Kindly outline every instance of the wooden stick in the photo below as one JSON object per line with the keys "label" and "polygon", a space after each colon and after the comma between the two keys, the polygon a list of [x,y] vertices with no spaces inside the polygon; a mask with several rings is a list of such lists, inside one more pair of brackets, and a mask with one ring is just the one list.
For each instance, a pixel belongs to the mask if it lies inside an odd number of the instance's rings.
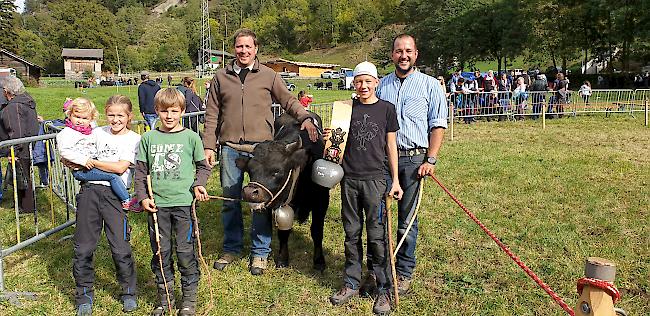
{"label": "wooden stick", "polygon": [[388,237],[389,257],[391,269],[393,284],[395,307],[397,310],[399,303],[399,297],[398,282],[396,270],[393,250],[393,246],[394,242],[392,236],[392,217],[391,208],[393,200],[393,197],[389,195],[386,198],[386,207],[387,217],[386,221],[387,223]]}
{"label": "wooden stick", "polygon": [[[155,237],[158,249],[157,254],[159,259],[159,263],[161,275],[163,279],[166,295],[169,310],[170,314],[173,314],[170,297],[169,290],[167,285],[167,281],[164,273],[162,255],[161,251],[160,238],[159,228],[158,224],[157,213],[155,212],[151,212],[153,218]],[[151,175],[147,175],[147,186],[149,198],[154,202],[154,197],[152,189],[151,179]]]}
{"label": "wooden stick", "polygon": [[395,250],[395,255],[394,253],[393,259],[395,259],[398,251],[401,247],[405,240],[418,214],[420,207],[422,197],[423,193],[424,178],[423,177],[420,181],[419,185],[419,189],[417,202],[415,207],[415,211],[412,214],[412,215],[405,232],[398,244]]}
{"label": "wooden stick", "polygon": [[202,245],[200,236],[200,232],[198,218],[196,211],[196,205],[197,199],[195,198],[192,203],[192,207],[191,210],[194,223],[194,232],[197,240],[198,248],[198,254],[200,261],[204,268],[208,278],[208,284],[210,296],[210,299],[204,313],[205,316],[211,311],[213,307],[214,295],[212,278],[209,266],[207,264],[202,254]]}

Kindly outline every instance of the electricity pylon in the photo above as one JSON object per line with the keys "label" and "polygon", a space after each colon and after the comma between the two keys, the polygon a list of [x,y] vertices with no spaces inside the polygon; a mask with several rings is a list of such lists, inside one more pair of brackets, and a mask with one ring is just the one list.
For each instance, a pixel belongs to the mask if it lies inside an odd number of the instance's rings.
{"label": "electricity pylon", "polygon": [[209,11],[208,0],[202,0],[201,5],[202,14],[201,17],[201,45],[200,49],[198,53],[199,73],[199,77],[203,77],[206,72],[207,74],[208,66],[211,62],[211,53],[212,49],[211,42],[211,38],[209,20]]}

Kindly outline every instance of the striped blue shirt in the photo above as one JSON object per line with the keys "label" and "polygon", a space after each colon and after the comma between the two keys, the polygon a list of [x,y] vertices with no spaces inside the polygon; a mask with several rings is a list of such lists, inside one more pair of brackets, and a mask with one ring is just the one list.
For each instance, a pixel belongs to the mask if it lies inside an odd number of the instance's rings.
{"label": "striped blue shirt", "polygon": [[400,150],[406,150],[416,148],[429,148],[429,131],[433,128],[438,127],[447,128],[448,109],[446,99],[440,83],[434,78],[416,70],[416,71],[406,77],[402,84],[394,72],[383,78],[377,88],[378,97],[395,105],[398,120],[400,128],[397,132],[397,145]]}

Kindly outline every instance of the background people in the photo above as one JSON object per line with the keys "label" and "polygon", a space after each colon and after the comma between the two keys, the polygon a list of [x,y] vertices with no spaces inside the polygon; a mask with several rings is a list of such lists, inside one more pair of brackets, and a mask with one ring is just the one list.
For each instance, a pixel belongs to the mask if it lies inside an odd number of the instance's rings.
{"label": "background people", "polygon": [[154,106],[154,98],[156,94],[160,89],[159,84],[155,81],[151,80],[147,71],[141,73],[141,78],[142,82],[138,88],[138,98],[140,111],[143,117],[150,129],[153,129],[157,116]]}
{"label": "background people", "polygon": [[[32,97],[27,93],[23,84],[20,79],[11,76],[0,79],[0,84],[3,90],[3,95],[7,102],[0,106],[0,140],[9,140],[38,135],[39,127],[36,110],[36,104]],[[24,213],[31,213],[35,212],[35,201],[34,192],[32,188],[31,170],[30,145],[26,143],[15,146],[16,168],[16,188],[19,206],[19,212]],[[0,156],[8,157],[10,154],[10,147],[0,149]]]}
{"label": "background people", "polygon": [[[198,95],[196,87],[195,80],[191,77],[184,77],[181,82],[181,84],[176,88],[184,95],[185,99],[185,113],[194,113],[202,111],[205,109],[204,105],[201,99]],[[197,116],[185,117],[182,122],[183,126],[194,131],[198,133],[199,122],[202,122],[204,118],[202,114],[201,116]]]}
{"label": "background people", "polygon": [[301,90],[298,95],[298,99],[300,103],[305,109],[309,109],[309,107],[313,101],[313,96],[311,95],[306,94],[305,91]]}
{"label": "background people", "polygon": [[589,100],[592,93],[591,85],[589,81],[584,81],[583,85],[580,87],[579,92],[582,97],[584,102],[586,106],[589,106]]}

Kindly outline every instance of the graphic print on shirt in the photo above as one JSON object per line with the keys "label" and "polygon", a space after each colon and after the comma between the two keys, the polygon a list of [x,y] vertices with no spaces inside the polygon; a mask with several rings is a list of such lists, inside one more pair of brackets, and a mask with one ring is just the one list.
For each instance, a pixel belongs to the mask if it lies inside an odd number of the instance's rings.
{"label": "graphic print on shirt", "polygon": [[181,158],[183,151],[183,144],[152,144],[150,152],[153,159],[151,166],[151,173],[154,178],[155,179],[176,180],[181,178],[180,172]]}
{"label": "graphic print on shirt", "polygon": [[353,136],[358,142],[357,150],[361,150],[365,151],[367,150],[366,145],[365,147],[366,142],[370,142],[379,132],[379,127],[375,122],[369,121],[370,115],[364,113],[363,121],[356,121],[352,123],[354,133]]}
{"label": "graphic print on shirt", "polygon": [[73,148],[81,155],[94,159],[97,157],[97,151],[96,144],[93,138],[89,137],[85,137],[87,138],[82,138],[80,139],[75,143]]}
{"label": "graphic print on shirt", "polygon": [[98,145],[97,151],[97,158],[98,160],[111,161],[114,157],[118,157],[118,151],[117,144],[103,144],[103,147],[99,148],[102,145]]}

